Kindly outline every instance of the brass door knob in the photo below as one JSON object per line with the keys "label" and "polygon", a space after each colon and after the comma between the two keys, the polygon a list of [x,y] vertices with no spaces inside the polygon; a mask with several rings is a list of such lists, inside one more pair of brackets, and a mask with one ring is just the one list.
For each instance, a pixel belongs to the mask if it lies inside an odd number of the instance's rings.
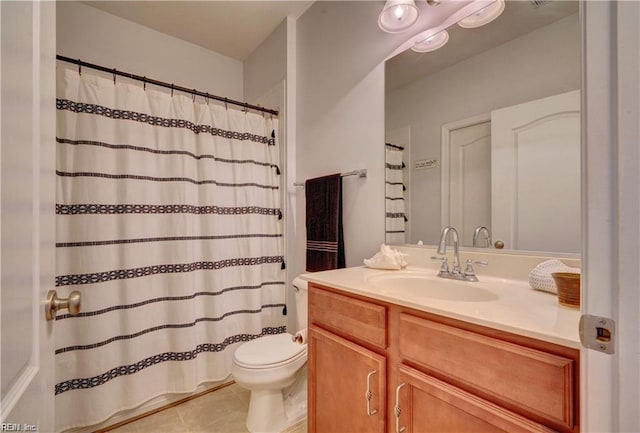
{"label": "brass door knob", "polygon": [[494,247],[497,249],[503,249],[504,247],[505,246],[503,241],[499,240],[498,240],[494,243]]}
{"label": "brass door knob", "polygon": [[73,291],[70,293],[68,298],[58,298],[56,290],[48,291],[45,303],[45,314],[47,320],[54,320],[57,311],[61,309],[67,309],[71,315],[75,315],[79,313],[81,306],[81,294],[77,291]]}

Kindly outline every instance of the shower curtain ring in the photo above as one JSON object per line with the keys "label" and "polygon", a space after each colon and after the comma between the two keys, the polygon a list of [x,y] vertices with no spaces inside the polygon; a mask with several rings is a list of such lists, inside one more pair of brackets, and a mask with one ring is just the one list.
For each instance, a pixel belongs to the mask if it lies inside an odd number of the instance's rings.
{"label": "shower curtain ring", "polygon": [[195,103],[196,97],[196,89],[193,89],[192,98],[192,102]]}
{"label": "shower curtain ring", "polygon": [[173,97],[174,93],[174,85],[172,82],[171,87],[171,97]]}
{"label": "shower curtain ring", "polygon": [[113,71],[113,80],[115,86],[116,83],[116,68],[114,68]]}
{"label": "shower curtain ring", "polygon": [[225,109],[228,110],[228,99],[226,96],[224,99]]}
{"label": "shower curtain ring", "polygon": [[208,106],[209,103],[209,95],[207,91],[205,98],[205,101]]}
{"label": "shower curtain ring", "polygon": [[82,74],[82,68],[81,59],[78,59],[78,72],[81,77]]}
{"label": "shower curtain ring", "polygon": [[144,76],[143,79],[143,90],[146,91],[146,76]]}
{"label": "shower curtain ring", "polygon": [[243,110],[246,115],[248,112],[248,103],[245,102],[244,105],[244,110]]}

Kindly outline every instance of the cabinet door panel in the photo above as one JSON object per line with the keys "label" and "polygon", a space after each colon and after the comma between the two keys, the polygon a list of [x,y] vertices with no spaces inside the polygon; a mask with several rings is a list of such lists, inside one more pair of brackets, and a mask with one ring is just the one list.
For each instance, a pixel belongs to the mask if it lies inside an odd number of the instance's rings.
{"label": "cabinet door panel", "polygon": [[[324,330],[313,327],[309,328],[309,369],[311,373],[309,379],[309,433],[384,433],[386,401],[385,395],[386,385],[386,358]],[[366,394],[368,383],[371,394],[369,409],[372,414],[368,414]]]}
{"label": "cabinet door panel", "polygon": [[573,379],[575,366],[573,360],[500,340],[410,315],[400,314],[400,350],[403,358],[424,367],[440,377],[445,377],[496,402],[529,416],[537,415],[564,430],[572,430],[575,424],[574,389]]}
{"label": "cabinet door panel", "polygon": [[411,368],[401,365],[399,369],[399,380],[406,384],[400,391],[400,414],[399,425],[406,427],[405,433],[530,433],[548,433],[552,431],[541,425],[446,383]]}

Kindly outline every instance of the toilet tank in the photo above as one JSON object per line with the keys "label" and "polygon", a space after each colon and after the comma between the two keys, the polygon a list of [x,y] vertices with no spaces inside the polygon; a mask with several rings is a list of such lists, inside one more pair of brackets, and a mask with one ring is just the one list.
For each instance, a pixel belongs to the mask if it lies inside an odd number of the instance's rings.
{"label": "toilet tank", "polygon": [[300,330],[307,327],[308,297],[308,290],[307,281],[300,278],[296,277],[293,282],[295,297],[297,317],[297,322],[298,330]]}

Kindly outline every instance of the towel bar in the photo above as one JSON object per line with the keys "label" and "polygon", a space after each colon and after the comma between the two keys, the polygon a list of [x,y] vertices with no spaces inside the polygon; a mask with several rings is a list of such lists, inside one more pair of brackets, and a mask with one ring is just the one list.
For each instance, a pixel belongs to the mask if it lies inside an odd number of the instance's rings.
{"label": "towel bar", "polygon": [[[367,176],[367,169],[359,169],[361,170],[356,170],[344,173],[341,173],[341,177],[354,176],[356,175],[361,178],[366,178]],[[299,186],[304,187],[305,183],[303,182],[294,182],[293,185],[295,186]]]}

